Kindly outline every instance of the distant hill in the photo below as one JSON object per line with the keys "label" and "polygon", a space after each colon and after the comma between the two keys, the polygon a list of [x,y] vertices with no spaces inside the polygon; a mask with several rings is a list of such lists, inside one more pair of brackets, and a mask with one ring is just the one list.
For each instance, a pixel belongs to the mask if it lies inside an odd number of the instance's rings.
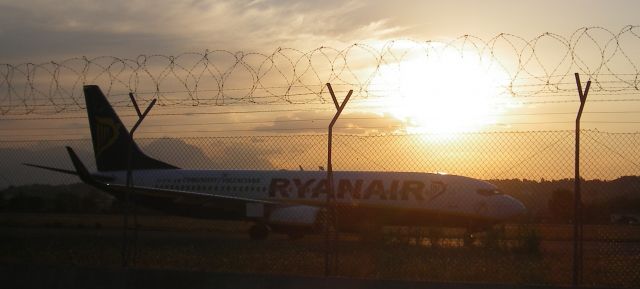
{"label": "distant hill", "polygon": [[[44,184],[72,184],[79,181],[76,176],[34,168],[23,164],[28,163],[66,169],[74,169],[64,146],[71,146],[85,164],[89,170],[95,170],[95,163],[90,140],[70,140],[68,141],[56,141],[28,143],[10,143],[14,147],[0,147],[0,189],[6,188],[10,186],[21,186],[35,183]],[[206,149],[192,144],[187,140],[172,138],[147,139],[139,140],[139,144],[146,153],[161,160],[182,168],[199,169],[271,169],[275,168],[265,156],[268,152],[252,143],[228,143],[214,139]]]}

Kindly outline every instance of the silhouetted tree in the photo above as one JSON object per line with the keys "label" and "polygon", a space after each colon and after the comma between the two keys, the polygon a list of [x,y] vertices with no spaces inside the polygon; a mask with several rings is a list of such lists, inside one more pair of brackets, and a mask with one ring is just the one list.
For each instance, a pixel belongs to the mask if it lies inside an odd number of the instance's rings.
{"label": "silhouetted tree", "polygon": [[548,207],[551,213],[556,221],[565,222],[569,222],[573,220],[574,214],[574,196],[573,192],[567,189],[555,189],[548,201]]}
{"label": "silhouetted tree", "polygon": [[7,209],[8,199],[5,195],[5,193],[4,191],[0,191],[0,211],[6,211]]}
{"label": "silhouetted tree", "polygon": [[55,210],[58,212],[68,213],[75,212],[79,212],[82,204],[81,198],[76,194],[69,192],[62,192],[57,194],[54,201],[55,203]]}
{"label": "silhouetted tree", "polygon": [[34,196],[30,196],[26,194],[21,193],[14,196],[13,198],[9,199],[7,208],[11,211],[22,212],[39,212],[43,210],[43,205],[44,203],[42,198]]}

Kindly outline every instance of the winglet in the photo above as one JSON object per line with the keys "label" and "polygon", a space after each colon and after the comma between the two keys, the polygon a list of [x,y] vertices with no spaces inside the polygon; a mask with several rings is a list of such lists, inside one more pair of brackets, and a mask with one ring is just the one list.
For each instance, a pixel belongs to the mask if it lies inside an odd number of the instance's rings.
{"label": "winglet", "polygon": [[71,147],[67,146],[66,148],[78,175],[83,182],[88,183],[94,183],[96,182],[90,174],[89,172],[76,154]]}

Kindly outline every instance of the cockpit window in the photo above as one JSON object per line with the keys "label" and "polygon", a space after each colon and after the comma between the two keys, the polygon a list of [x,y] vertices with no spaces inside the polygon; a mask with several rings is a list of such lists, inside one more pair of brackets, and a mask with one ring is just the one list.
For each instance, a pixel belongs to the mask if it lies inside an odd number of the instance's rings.
{"label": "cockpit window", "polygon": [[478,188],[477,193],[484,196],[488,196],[499,195],[503,194],[500,190],[496,189],[479,189]]}

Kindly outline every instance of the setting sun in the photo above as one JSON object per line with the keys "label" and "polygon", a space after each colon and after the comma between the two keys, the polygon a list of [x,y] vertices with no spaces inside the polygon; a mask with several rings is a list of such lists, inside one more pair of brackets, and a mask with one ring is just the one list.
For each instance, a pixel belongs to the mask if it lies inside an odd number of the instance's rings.
{"label": "setting sun", "polygon": [[497,116],[504,111],[508,100],[505,88],[508,84],[508,77],[501,68],[488,60],[463,54],[458,51],[451,52],[445,51],[440,53],[419,57],[412,57],[397,63],[388,64],[381,67],[378,75],[372,80],[370,88],[379,92],[383,97],[382,110],[405,122],[407,131],[414,133],[431,133],[451,135],[461,132],[477,131],[485,126],[495,123]]}

